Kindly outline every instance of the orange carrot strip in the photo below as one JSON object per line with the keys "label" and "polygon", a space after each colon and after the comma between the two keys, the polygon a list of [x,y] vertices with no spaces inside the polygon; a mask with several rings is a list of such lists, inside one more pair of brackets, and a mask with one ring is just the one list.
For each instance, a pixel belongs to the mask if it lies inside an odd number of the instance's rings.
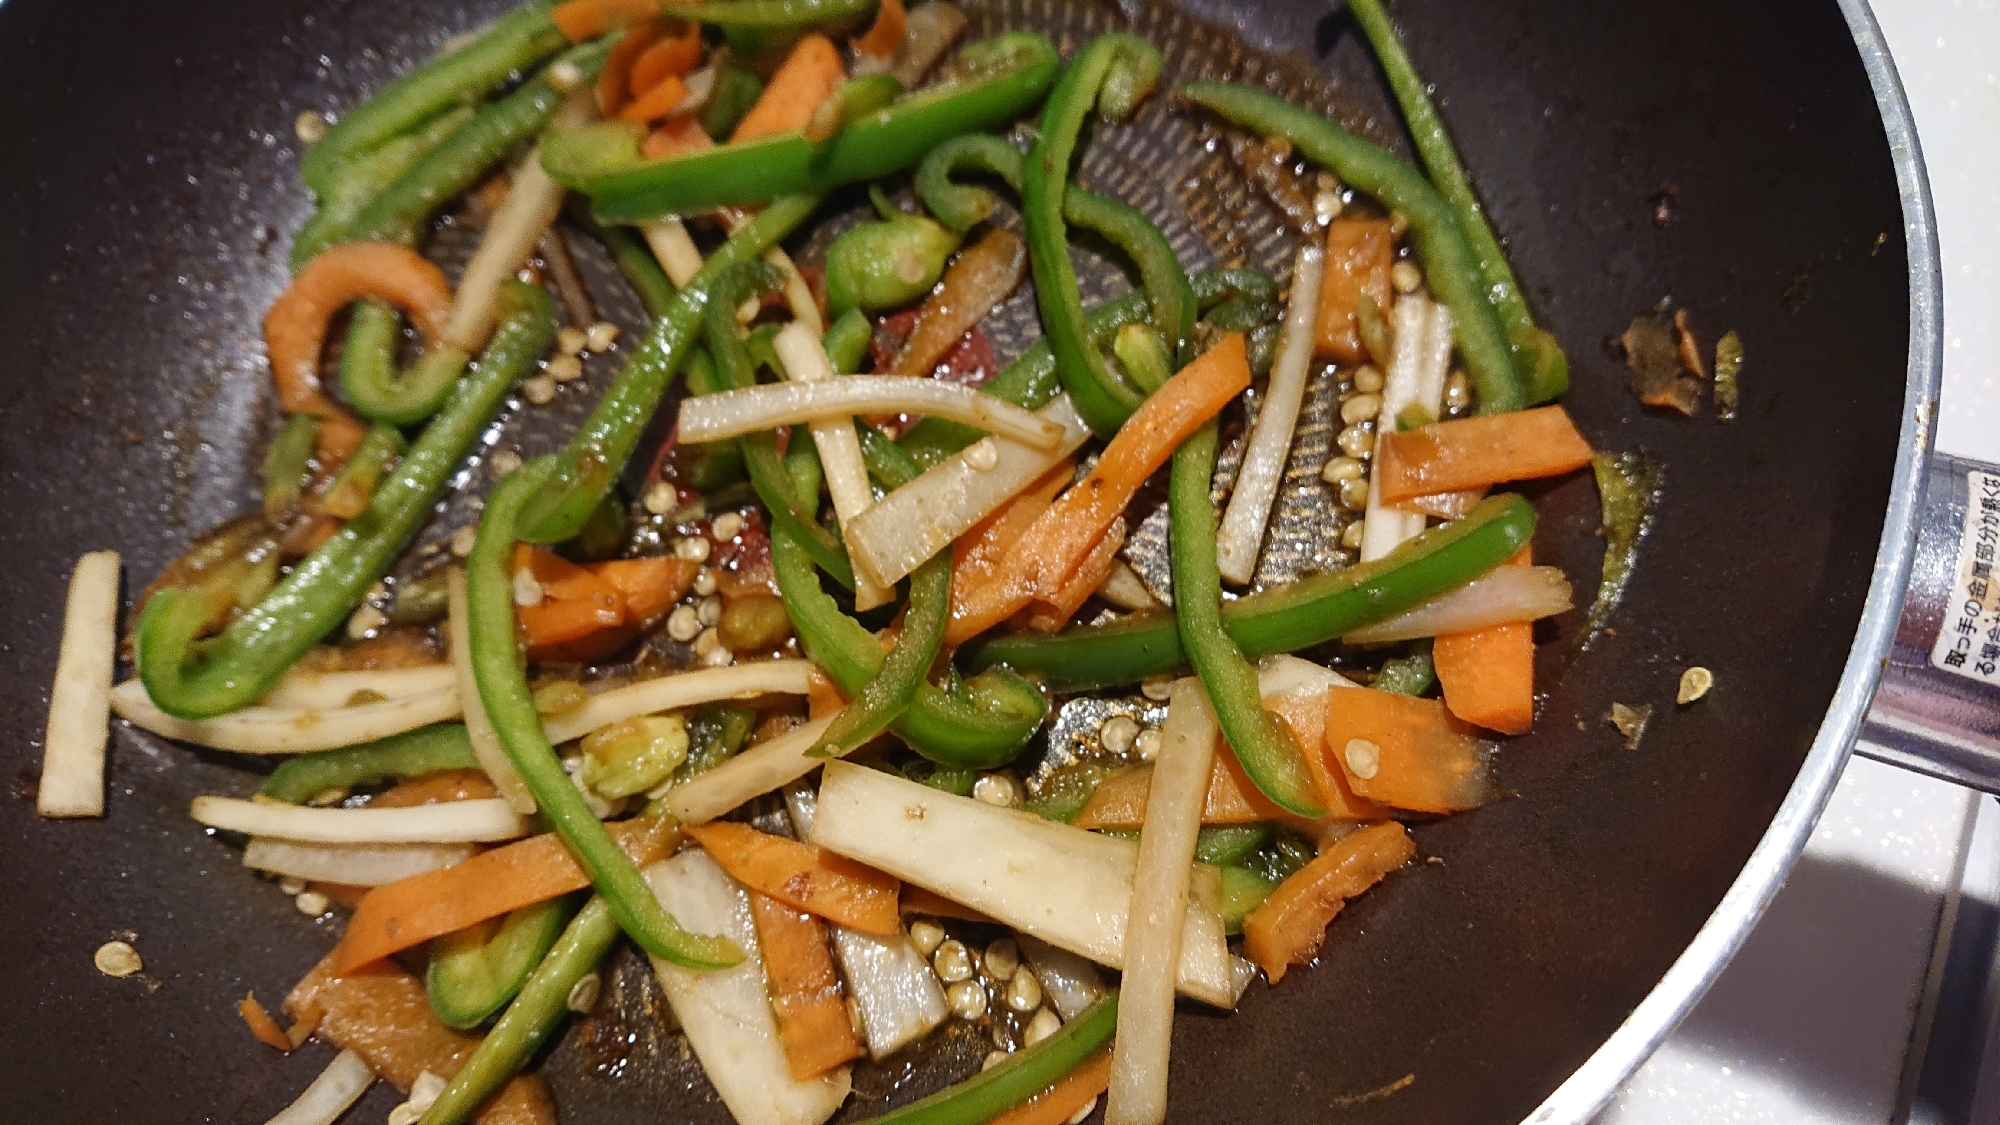
{"label": "orange carrot strip", "polygon": [[989,1121],[986,1125],[1063,1125],[1107,1090],[1111,1071],[1111,1049],[1106,1047],[1038,1094]]}
{"label": "orange carrot strip", "polygon": [[1510,413],[1480,416],[1438,423],[1410,431],[1382,433],[1376,447],[1376,471],[1382,502],[1393,504],[1418,496],[1561,474],[1588,465],[1594,453],[1560,405],[1554,405]]}
{"label": "orange carrot strip", "polygon": [[817,918],[753,889],[750,895],[753,916],[780,1035],[793,1079],[806,1082],[859,1056],[863,1049],[855,1037],[823,926]]}
{"label": "orange carrot strip", "polygon": [[348,457],[367,431],[352,415],[324,395],[319,382],[320,355],[329,321],[341,308],[362,297],[377,297],[405,310],[417,324],[429,345],[437,346],[454,300],[451,287],[438,267],[407,247],[381,242],[358,242],[328,248],[311,260],[267,311],[263,324],[267,354],[282,409],[288,413],[308,413],[322,418],[319,447],[322,474]]}
{"label": "orange carrot strip", "polygon": [[1345,775],[1355,794],[1399,809],[1435,813],[1462,811],[1485,804],[1501,794],[1490,773],[1486,752],[1467,724],[1449,714],[1442,702],[1364,688],[1336,687],[1329,689],[1323,753]]}
{"label": "orange carrot strip", "polygon": [[619,112],[618,120],[631,123],[644,124],[670,115],[687,97],[687,86],[677,77],[668,75]]}
{"label": "orange carrot strip", "polygon": [[651,132],[641,144],[641,154],[643,158],[651,160],[714,148],[714,141],[705,130],[696,115],[690,114],[667,119]]}
{"label": "orange carrot strip", "polygon": [[324,1017],[324,1010],[315,1006],[293,1021],[292,1026],[286,1029],[285,1036],[291,1049],[296,1049],[310,1039],[317,1029]]}
{"label": "orange carrot strip", "polygon": [[368,807],[383,808],[411,807],[498,796],[497,791],[483,770],[473,768],[444,770],[407,779],[371,799]]}
{"label": "orange carrot strip", "polygon": [[901,0],[881,0],[875,20],[866,33],[852,40],[851,44],[856,51],[880,59],[892,57],[907,35],[907,14]]}
{"label": "orange carrot strip", "polygon": [[[1504,734],[1525,734],[1532,728],[1534,708],[1534,648],[1531,623],[1519,622],[1435,637],[1432,657],[1447,709],[1460,720]],[[1523,547],[1506,565],[1531,566],[1531,547]]]}
{"label": "orange carrot strip", "polygon": [[[590,880],[558,836],[547,833],[482,853],[454,866],[417,875],[373,889],[363,896],[331,961],[332,972],[344,973],[430,939],[587,886]],[[681,835],[669,817],[638,817],[606,826],[614,840],[641,867],[671,855]]]}
{"label": "orange carrot strip", "polygon": [[1118,563],[1118,553],[1126,543],[1127,531],[1124,519],[1120,516],[1052,598],[1037,598],[1031,602],[1023,620],[1028,627],[1045,632],[1056,632],[1067,626],[1088,599],[1104,582]]}
{"label": "orange carrot strip", "polygon": [[907,884],[902,890],[899,906],[900,913],[908,915],[923,915],[950,918],[984,924],[997,924],[990,916],[923,888]]}
{"label": "orange carrot strip", "polygon": [[1302,750],[1328,813],[1327,822],[1379,821],[1389,819],[1392,814],[1386,806],[1360,796],[1351,787],[1344,771],[1330,763],[1324,751],[1325,726],[1327,713],[1325,700],[1319,696],[1302,693],[1266,698],[1265,705],[1291,728]]}
{"label": "orange carrot strip", "polygon": [[1066,458],[1033,482],[1011,500],[964,533],[953,545],[952,605],[953,617],[969,604],[970,594],[993,579],[1010,549],[1049,507],[1067,484],[1075,480],[1073,464]]}
{"label": "orange carrot strip", "polygon": [[763,833],[745,824],[718,821],[685,829],[729,875],[751,888],[788,905],[852,928],[879,934],[893,934],[899,931],[897,898],[900,882],[887,874],[806,843]]}
{"label": "orange carrot strip", "polygon": [[527,643],[530,657],[538,659],[556,659],[556,648],[626,624],[627,610],[624,598],[614,586],[586,568],[572,564],[544,550],[521,543],[515,548],[512,570],[517,575],[524,571],[533,576],[543,595],[537,604],[516,607],[516,619]]}
{"label": "orange carrot strip", "polygon": [[831,678],[815,666],[808,672],[808,720],[814,720],[834,714],[846,706],[848,701]]}
{"label": "orange carrot strip", "polygon": [[993,581],[970,593],[962,614],[955,605],[946,638],[947,645],[959,645],[1008,618],[1038,597],[1054,600],[1131,501],[1133,495],[1185,439],[1249,385],[1250,372],[1244,336],[1234,332],[1174,376],[1148,398],[1114,436],[1089,474],[1055,501],[1009,551]]}
{"label": "orange carrot strip", "polygon": [[657,19],[630,26],[624,36],[611,48],[599,73],[595,89],[599,111],[605,118],[613,118],[632,98],[632,77],[637,61],[664,33],[664,24]]}
{"label": "orange carrot strip", "polygon": [[668,77],[684,78],[696,69],[702,58],[702,43],[699,25],[683,23],[678,34],[663,33],[632,62],[627,88],[634,99],[653,89]]}
{"label": "orange carrot strip", "polygon": [[1348,900],[1358,896],[1415,855],[1415,845],[1400,823],[1370,825],[1345,837],[1287,879],[1244,922],[1244,952],[1276,985],[1290,966],[1311,959],[1324,940],[1326,928]]}
{"label": "orange carrot strip", "polygon": [[1318,311],[1315,356],[1345,363],[1361,363],[1370,358],[1359,331],[1358,310],[1362,296],[1370,297],[1385,314],[1390,306],[1392,288],[1390,274],[1394,259],[1395,240],[1389,220],[1342,218],[1328,224],[1325,264]]}
{"label": "orange carrot strip", "polygon": [[623,597],[628,618],[633,621],[645,621],[669,610],[686,595],[700,569],[700,563],[673,557],[650,557],[595,563],[586,568],[613,588]]}
{"label": "orange carrot strip", "polygon": [[658,0],[567,0],[553,8],[551,15],[558,28],[575,44],[592,39],[617,29],[658,17]]}
{"label": "orange carrot strip", "polygon": [[846,76],[838,48],[825,34],[811,33],[799,40],[770,79],[758,101],[737,125],[730,138],[733,143],[801,128],[808,122],[816,108],[841,85]]}
{"label": "orange carrot strip", "polygon": [[251,991],[238,1003],[236,1008],[252,1033],[262,1042],[282,1052],[288,1053],[296,1046]]}

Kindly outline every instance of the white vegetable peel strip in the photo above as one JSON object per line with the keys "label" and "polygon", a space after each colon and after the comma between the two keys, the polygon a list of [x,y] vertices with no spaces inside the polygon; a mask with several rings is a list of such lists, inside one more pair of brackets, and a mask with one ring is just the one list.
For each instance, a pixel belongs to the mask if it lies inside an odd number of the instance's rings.
{"label": "white vegetable peel strip", "polygon": [[983,438],[885,496],[855,519],[846,536],[850,556],[858,572],[866,571],[873,581],[889,586],[902,579],[1005,504],[1082,445],[1089,432],[1064,394],[1037,411],[1037,416],[1062,427],[1062,439],[1054,448],[1041,449],[997,437]]}
{"label": "white vegetable peel strip", "polygon": [[680,218],[669,217],[642,222],[637,225],[642,236],[667,275],[677,289],[684,289],[702,267],[703,258]]}
{"label": "white vegetable peel strip", "polygon": [[1177,970],[1196,844],[1207,791],[1217,732],[1216,720],[1198,679],[1183,679],[1174,684],[1163,732],[1163,742],[1151,779],[1125,934],[1125,964],[1107,1097],[1106,1125],[1157,1125],[1166,1119],[1167,1083]]}
{"label": "white vegetable peel strip", "polygon": [[335,844],[252,837],[245,850],[242,863],[249,868],[316,881],[358,886],[384,885],[417,874],[452,866],[476,853],[473,844],[406,843],[402,844]]}
{"label": "white vegetable peel strip", "polygon": [[1502,624],[1532,621],[1572,609],[1572,587],[1560,568],[1543,566],[1517,567],[1506,566],[1495,569],[1465,585],[1393,617],[1344,635],[1342,639],[1350,644],[1375,644],[1470,631]]}
{"label": "white vegetable peel strip", "polygon": [[1312,365],[1325,254],[1323,243],[1309,239],[1299,249],[1292,275],[1290,299],[1269,381],[1221,522],[1217,548],[1221,576],[1238,586],[1251,583],[1264,535],[1284,473]]}
{"label": "white vegetable peel strip", "polygon": [[[1394,325],[1395,339],[1389,368],[1385,375],[1381,406],[1377,421],[1378,431],[1395,426],[1397,417],[1410,405],[1425,405],[1421,395],[1423,381],[1420,369],[1429,350],[1430,302],[1421,296],[1407,295],[1397,298],[1391,314]],[[1371,473],[1359,561],[1367,562],[1382,557],[1423,530],[1426,518],[1420,513],[1407,513],[1387,506],[1381,501],[1375,473]]]}
{"label": "white vegetable peel strip", "polygon": [[825,764],[827,759],[807,756],[833,721],[833,715],[806,723],[783,734],[758,743],[720,765],[670,790],[665,799],[669,811],[684,825],[702,824],[734,809],[750,799],[775,790]]}
{"label": "white vegetable peel strip", "polygon": [[517,839],[530,833],[530,821],[515,814],[503,798],[485,798],[400,808],[319,808],[203,795],[192,801],[189,814],[204,826],[256,836],[322,843],[474,843]]}
{"label": "white vegetable peel strip", "polygon": [[254,705],[229,714],[202,720],[184,720],[160,710],[146,693],[142,680],[132,679],[118,685],[109,693],[113,711],[134,725],[161,736],[221,750],[252,754],[297,754],[350,746],[460,717],[459,689],[450,686],[413,696],[327,710],[276,708]]}
{"label": "white vegetable peel strip", "polygon": [[268,1121],[266,1125],[331,1125],[366,1092],[377,1076],[360,1055],[351,1050],[342,1050],[293,1103]]}
{"label": "white vegetable peel strip", "polygon": [[[851,415],[811,419],[809,428],[824,469],[827,485],[844,537],[850,534],[854,521],[876,503]],[[772,344],[789,380],[796,384],[829,383],[839,379],[817,333],[795,320],[778,332]],[[856,572],[855,610],[863,611],[884,605],[893,599],[893,581],[873,582]]]}
{"label": "white vegetable peel strip", "polygon": [[286,673],[257,704],[264,707],[301,710],[332,710],[348,706],[358,693],[372,693],[386,699],[402,699],[457,685],[456,674],[451,664],[442,663],[397,669],[314,672],[295,668]]}
{"label": "white vegetable peel strip", "polygon": [[454,567],[447,573],[448,614],[447,628],[456,680],[455,693],[463,703],[472,704],[463,708],[463,718],[474,754],[482,769],[515,812],[525,816],[533,814],[538,807],[535,797],[505,751],[487,714],[479,693],[472,661],[469,625],[469,599],[466,578],[462,569]]}
{"label": "white vegetable peel strip", "polygon": [[710,702],[769,694],[806,695],[812,666],[809,661],[790,659],[688,671],[644,681],[598,694],[575,712],[543,720],[543,728],[551,744],[559,744],[628,718],[684,708]]}
{"label": "white vegetable peel strip", "polygon": [[38,813],[45,817],[94,817],[103,815],[109,715],[117,645],[116,625],[119,608],[120,559],[116,552],[102,551],[83,555],[74,568],[69,585],[58,660],[50,698],[41,775],[36,800]]}
{"label": "white vegetable peel strip", "polygon": [[1063,426],[971,388],[918,376],[867,376],[817,383],[786,383],[731,390],[683,400],[679,416],[679,433],[683,442],[705,443],[819,419],[854,415],[913,414],[947,418],[1044,451],[1058,447],[1067,435]]}

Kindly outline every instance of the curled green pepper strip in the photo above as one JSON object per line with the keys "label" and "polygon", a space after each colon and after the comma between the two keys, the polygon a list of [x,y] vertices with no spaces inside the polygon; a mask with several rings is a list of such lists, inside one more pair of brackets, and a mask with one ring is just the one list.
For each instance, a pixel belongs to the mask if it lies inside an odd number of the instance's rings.
{"label": "curled green pepper strip", "polygon": [[1175,451],[1171,472],[1169,502],[1174,609],[1181,646],[1197,671],[1225,738],[1250,779],[1264,795],[1289,812],[1311,819],[1326,816],[1302,750],[1288,728],[1262,706],[1256,670],[1223,626],[1215,509],[1210,492],[1217,450],[1217,423],[1212,419]]}
{"label": "curled green pepper strip", "polygon": [[951,555],[944,551],[922,564],[910,577],[910,594],[894,646],[885,657],[876,673],[839,713],[811,753],[816,756],[837,757],[851,752],[884,730],[908,710],[942,650],[943,636],[950,614]]}
{"label": "curled green pepper strip", "polygon": [[1406,217],[1431,290],[1453,313],[1457,345],[1475,385],[1481,415],[1521,410],[1528,398],[1494,309],[1487,299],[1477,257],[1451,205],[1423,175],[1387,151],[1357,137],[1322,116],[1258,89],[1221,82],[1195,81],[1180,88],[1178,96],[1209,109],[1230,122],[1260,134],[1285,137],[1304,156],[1333,170],[1343,181]]}
{"label": "curled green pepper strip", "polygon": [[[750,480],[772,518],[773,529],[783,528],[796,537],[818,565],[845,588],[853,589],[853,571],[842,546],[814,518],[789,485],[773,431],[760,431],[737,439]],[[750,350],[737,336],[736,309],[747,299],[781,291],[786,279],[782,270],[765,262],[751,261],[738,266],[719,277],[706,316],[710,347],[718,379],[723,389],[743,389],[756,385]],[[792,440],[798,440],[804,429],[794,427]]]}
{"label": "curled green pepper strip", "polygon": [[1115,989],[1046,1039],[949,1088],[870,1120],[863,1125],[980,1125],[1035,1096],[1078,1067],[1112,1039],[1117,1027],[1118,993]]}
{"label": "curled green pepper strip", "polygon": [[287,418],[268,451],[261,470],[264,514],[268,520],[280,520],[297,508],[302,499],[305,485],[317,446],[320,418],[309,414],[294,414]]}
{"label": "curled green pepper strip", "polygon": [[402,329],[399,314],[381,301],[369,300],[356,304],[339,365],[339,377],[343,398],[360,414],[376,422],[399,426],[415,424],[434,414],[464,370],[470,357],[464,350],[445,344],[429,351],[406,373],[398,373],[395,360]]}
{"label": "curled green pepper strip", "polygon": [[[1037,341],[979,390],[1029,410],[1043,407],[1060,390],[1056,359],[1047,339]],[[1229,269],[1201,272],[1190,279],[1198,307],[1219,309],[1239,302],[1267,307],[1277,315],[1277,282],[1251,269]],[[897,443],[926,469],[985,436],[982,431],[933,416],[919,421]],[[1091,346],[1101,349],[1112,345],[1119,330],[1130,324],[1146,322],[1150,309],[1147,294],[1137,291],[1106,303],[1090,312],[1085,320]]]}
{"label": "curled green pepper strip", "polygon": [[514,471],[490,496],[467,567],[471,662],[481,701],[502,746],[556,832],[561,836],[626,933],[650,954],[692,969],[724,968],[741,961],[741,952],[728,939],[687,933],[661,906],[634,862],[610,837],[564,769],[544,733],[514,638],[516,622],[509,564],[516,541],[515,530],[523,510],[555,464],[547,456]]}
{"label": "curled green pepper strip", "polygon": [[477,768],[478,762],[463,724],[437,724],[355,746],[291,757],[276,769],[258,792],[260,796],[300,805],[317,795],[331,790],[350,789],[447,770]]}
{"label": "curled green pepper strip", "polygon": [[[1490,496],[1457,520],[1429,529],[1383,558],[1231,601],[1222,608],[1222,624],[1229,637],[1251,658],[1306,649],[1413,607],[1456,588],[1502,564],[1532,538],[1536,520],[1532,505],[1516,494]],[[1079,626],[1049,637],[995,637],[960,651],[969,666],[976,669],[1005,665],[1025,674],[1040,674],[1054,690],[1075,691],[1133,683],[1177,670],[1187,663],[1174,616],[1162,613],[1135,614],[1101,626]]]}
{"label": "curled green pepper strip", "polygon": [[1080,50],[1048,96],[1023,174],[1022,210],[1037,301],[1059,374],[1081,419],[1100,437],[1111,437],[1143,399],[1142,393],[1112,372],[1090,340],[1074,266],[1070,259],[1064,210],[1070,167],[1080,131],[1094,104],[1107,119],[1125,115],[1153,87],[1164,64],[1158,50],[1143,38],[1124,33],[1103,34]]}
{"label": "curled green pepper strip", "polygon": [[[1172,347],[1183,363],[1189,358],[1198,302],[1177,254],[1158,227],[1142,213],[1128,205],[1071,185],[1064,190],[1061,206],[1066,221],[1094,231],[1116,245],[1138,266],[1154,326],[1173,335]],[[957,171],[976,170],[1000,177],[1019,193],[1023,182],[1023,157],[1010,143],[990,135],[967,135],[941,145],[921,164],[915,183],[926,204],[947,225],[962,230],[990,214],[998,202],[984,189],[954,183],[949,177]]]}
{"label": "curled green pepper strip", "polygon": [[420,131],[396,138],[348,164],[320,198],[318,208],[294,236],[290,267],[297,272],[326,247],[349,241],[348,231],[354,220],[373,199],[401,178],[409,169],[472,118],[475,109],[467,105],[445,113],[423,127]]}
{"label": "curled green pepper strip", "polygon": [[873,180],[917,164],[935,145],[964,132],[1001,127],[1032,107],[1053,82],[1060,60],[1050,41],[1035,33],[1011,32],[969,46],[960,52],[953,76],[903,96],[879,111],[857,117],[827,140],[815,143],[798,130],[648,162],[638,155],[644,129],[598,126],[551,138],[543,146],[543,165],[558,182],[591,196],[596,215],[605,222],[629,222],[727,205],[754,205],[786,194],[821,193],[846,184]]}
{"label": "curled green pepper strip", "polygon": [[820,202],[818,196],[793,196],[774,201],[718,248],[663,315],[659,315],[611,385],[564,451],[542,494],[536,497],[522,524],[523,538],[532,543],[555,543],[572,537],[584,526],[633,453],[663,395],[692,352],[717,279],[737,264],[756,259],[807,219]]}
{"label": "curled green pepper strip", "polygon": [[473,1029],[509,1003],[555,944],[578,905],[576,896],[563,896],[511,911],[496,930],[488,934],[479,927],[445,936],[434,941],[426,976],[427,998],[440,1022],[457,1029]]}
{"label": "curled green pepper strip", "polygon": [[1528,403],[1542,403],[1560,396],[1568,387],[1568,358],[1551,334],[1536,325],[1507,257],[1475,193],[1450,136],[1379,0],[1350,0],[1349,9],[1367,37],[1395,95],[1419,156],[1433,183],[1454,210],[1485,286],[1485,293],[1507,335],[1517,371],[1526,383]]}
{"label": "curled green pepper strip", "polygon": [[149,600],[137,625],[137,662],[149,696],[164,711],[187,719],[209,718],[245,706],[261,696],[300,655],[344,621],[422,525],[451,476],[523,373],[548,350],[556,329],[553,302],[541,287],[514,281],[502,291],[502,322],[483,354],[454,389],[450,400],[374,493],[366,510],[293,568],[284,581],[216,637],[196,643],[196,636],[214,608],[210,598],[187,590],[162,590]]}
{"label": "curled green pepper strip", "polygon": [[620,936],[619,922],[602,896],[592,898],[570,922],[491,1029],[420,1120],[419,1125],[457,1125],[472,1120],[475,1113],[546,1045],[569,1013],[568,1000],[579,981],[598,969]]}
{"label": "curled green pepper strip", "polygon": [[301,175],[309,187],[323,196],[353,160],[414,129],[457,104],[478,101],[493,87],[562,49],[569,42],[550,16],[550,4],[538,2],[501,18],[472,42],[406,74],[345,115],[307,150],[301,161]]}

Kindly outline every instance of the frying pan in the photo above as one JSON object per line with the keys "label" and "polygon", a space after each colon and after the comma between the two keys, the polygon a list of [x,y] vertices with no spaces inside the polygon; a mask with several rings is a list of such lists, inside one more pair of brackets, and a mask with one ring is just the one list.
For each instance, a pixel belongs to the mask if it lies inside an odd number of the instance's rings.
{"label": "frying pan", "polygon": [[[1908,565],[1938,350],[1936,257],[1914,141],[1880,39],[1860,2],[1696,0],[1646,7],[1575,0],[1402,0],[1396,11],[1538,310],[1575,362],[1569,409],[1600,448],[1645,450],[1668,466],[1658,518],[1614,627],[1580,654],[1575,613],[1542,639],[1544,701],[1535,733],[1506,746],[1499,770],[1518,798],[1416,830],[1427,864],[1346,911],[1317,967],[1253,991],[1234,1017],[1187,1009],[1178,1025],[1171,1105],[1181,1121],[1572,1121],[1586,1119],[1713,978],[1781,879],[1837,775],[1888,647]],[[504,3],[10,1],[0,8],[0,337],[11,349],[0,433],[0,508],[8,528],[2,716],[16,752],[1,805],[0,1100],[12,1121],[261,1121],[302,1088],[330,1054],[316,1044],[281,1059],[246,1036],[231,1007],[248,990],[271,1003],[333,943],[338,923],[304,918],[184,815],[192,794],[250,790],[245,764],[116,731],[104,821],[38,822],[31,797],[65,574],[79,552],[116,545],[136,587],[210,525],[253,502],[248,468],[274,426],[257,325],[283,280],[288,233],[307,215],[290,124],[301,109],[350,106],[454,32],[491,17]],[[1378,77],[1345,16],[1319,0],[1090,8],[1008,0],[1002,14],[1067,31],[1135,19],[1177,56],[1320,96],[1354,126],[1407,150]],[[567,1122],[727,1119],[673,1039],[627,1017],[645,1006],[644,974],[623,963],[628,1003],[572,1032],[545,1060]],[[1691,310],[1710,336],[1733,327],[1749,349],[1741,419],[1661,417],[1638,406],[1600,342],[1666,295]],[[1588,588],[1598,563],[1592,486],[1573,478],[1539,490],[1542,553]],[[974,1069],[983,1046],[960,1035],[929,1058],[869,1069],[849,1118],[865,1117]],[[107,979],[90,966],[97,945],[130,932],[147,965],[141,979]],[[1630,750],[1603,719],[1612,701],[1655,705],[1652,729]],[[1673,683],[1690,663],[1712,668],[1719,686],[1698,706],[1674,708]],[[377,1088],[352,1119],[380,1120],[394,1098]],[[1360,1098],[1408,1074],[1415,1080],[1391,1096]]]}

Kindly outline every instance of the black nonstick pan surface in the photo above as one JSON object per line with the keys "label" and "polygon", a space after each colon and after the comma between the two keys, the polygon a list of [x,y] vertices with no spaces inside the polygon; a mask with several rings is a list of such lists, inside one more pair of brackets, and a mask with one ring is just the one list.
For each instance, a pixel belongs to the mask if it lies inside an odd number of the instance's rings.
{"label": "black nonstick pan surface", "polygon": [[[1535,733],[1507,744],[1498,768],[1518,798],[1415,830],[1426,864],[1352,905],[1316,967],[1252,989],[1235,1016],[1185,1009],[1175,1039],[1173,1118],[1184,1122],[1516,1122],[1529,1114],[1621,1024],[1708,919],[1785,800],[1839,687],[1875,567],[1903,425],[1910,267],[1892,153],[1863,64],[1838,6],[1813,0],[1628,5],[1569,0],[1404,0],[1394,8],[1540,316],[1573,357],[1569,409],[1599,448],[1643,450],[1668,466],[1658,517],[1614,629],[1576,656],[1581,613],[1562,618],[1542,646],[1545,699]],[[289,235],[308,213],[291,124],[303,109],[348,107],[502,3],[7,1],[0,15],[0,513],[6,572],[0,580],[0,728],[12,748],[0,823],[0,1120],[41,1123],[259,1121],[286,1104],[332,1055],[318,1044],[282,1058],[247,1036],[233,1006],[250,989],[271,1006],[336,940],[338,920],[309,920],[185,815],[194,794],[250,792],[257,763],[174,746],[117,726],[105,820],[38,821],[32,797],[67,572],[82,551],[115,546],[124,554],[129,597],[204,529],[252,504],[254,462],[276,426],[258,323],[284,281]],[[1171,67],[1270,81],[1408,152],[1379,76],[1346,15],[1324,3],[1068,6],[1046,0],[970,4],[976,27],[1030,23],[1070,46],[1130,19],[1166,48]],[[728,1119],[670,1034],[604,1047],[629,1032],[612,1018],[558,1044],[545,1062],[567,1122]],[[1740,419],[1668,417],[1639,406],[1603,341],[1669,295],[1713,337],[1734,328],[1748,349]],[[1179,190],[1199,143],[1134,168],[1112,132],[1085,173],[1187,231],[1208,192]],[[1592,485],[1579,477],[1539,489],[1538,559],[1565,566],[1588,597],[1601,552]],[[868,1074],[846,1117],[862,1119],[976,1068],[983,1047]],[[111,980],[92,969],[92,950],[124,935],[142,952],[143,977]],[[1654,704],[1655,722],[1634,751],[1604,719],[1612,701]],[[1676,709],[1674,683],[1690,663],[1713,669],[1719,685],[1701,705]],[[1193,120],[1160,104],[1135,129],[1199,136]],[[1284,249],[1211,245],[1210,254],[1288,263]],[[396,1099],[379,1087],[349,1119],[379,1121]],[[1387,1097],[1359,1098],[1407,1075],[1415,1079]]]}

